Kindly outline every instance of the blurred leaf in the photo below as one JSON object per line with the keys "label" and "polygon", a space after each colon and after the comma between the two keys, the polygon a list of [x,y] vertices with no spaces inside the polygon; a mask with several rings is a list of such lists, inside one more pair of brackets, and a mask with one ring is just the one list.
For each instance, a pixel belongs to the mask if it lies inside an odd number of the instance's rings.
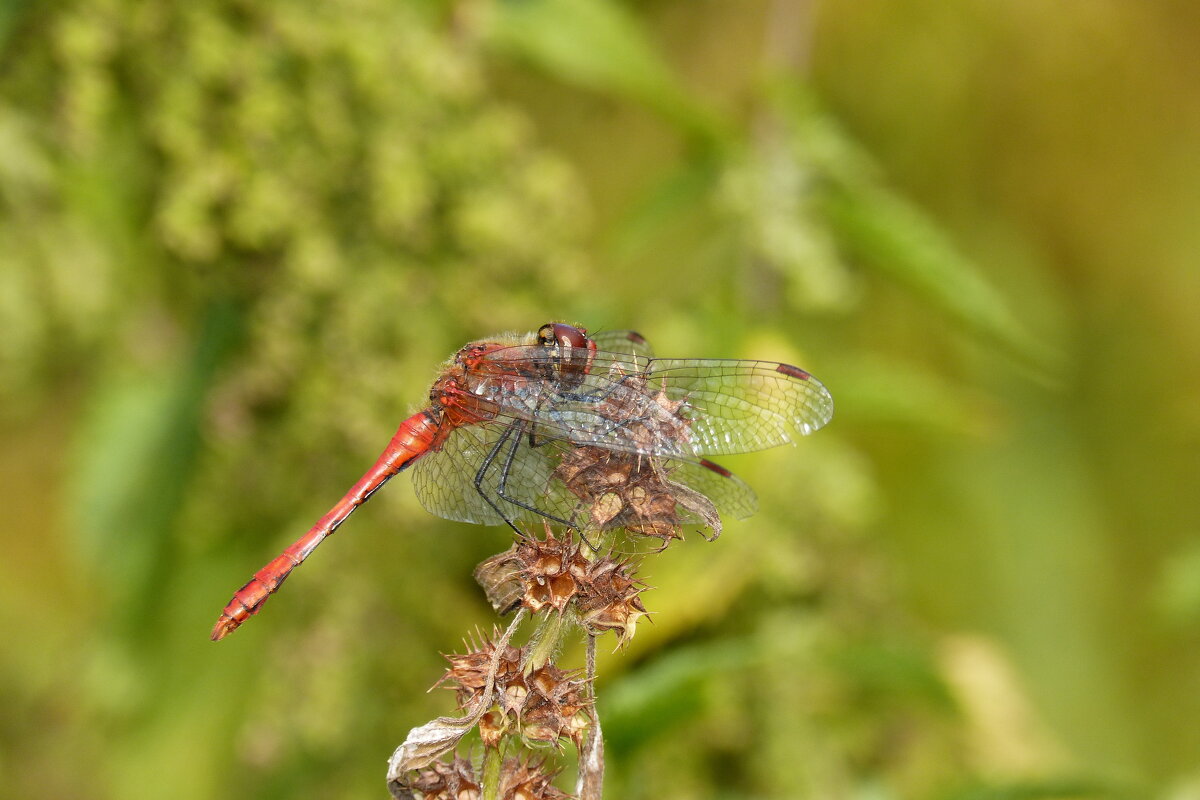
{"label": "blurred leaf", "polygon": [[162,575],[172,547],[171,524],[185,499],[199,451],[201,417],[206,396],[205,388],[235,339],[236,319],[229,306],[215,306],[205,320],[190,358],[180,358],[168,376],[119,366],[107,385],[100,389],[79,435],[78,455],[74,462],[72,507],[83,555],[111,586],[120,588],[120,612],[137,614]]}
{"label": "blurred leaf", "polygon": [[156,535],[162,535],[148,519],[162,516],[154,490],[146,476],[154,473],[156,481],[169,477],[147,469],[150,463],[157,463],[163,451],[181,442],[174,441],[178,422],[179,387],[186,370],[180,365],[169,381],[159,375],[140,372],[113,378],[97,392],[81,436],[80,456],[76,461],[74,511],[82,556],[113,585],[125,585],[142,576]]}
{"label": "blurred leaf", "polygon": [[0,54],[4,51],[9,39],[19,24],[21,16],[35,4],[31,0],[5,0],[0,6]]}
{"label": "blurred leaf", "polygon": [[1176,624],[1200,623],[1200,544],[1193,544],[1168,559],[1161,572],[1155,594],[1156,604],[1163,617]]}
{"label": "blurred leaf", "polygon": [[633,259],[652,247],[667,229],[689,215],[703,211],[718,180],[720,165],[710,157],[700,157],[684,161],[679,168],[670,170],[651,183],[618,222],[610,233],[608,247],[618,261]]}
{"label": "blurred leaf", "polygon": [[497,46],[523,58],[561,80],[644,104],[683,128],[706,139],[721,139],[719,122],[685,90],[647,36],[639,21],[618,4],[599,0],[510,0],[495,4],[490,39]]}
{"label": "blurred leaf", "polygon": [[633,673],[628,674],[615,684],[607,685],[599,692],[599,710],[609,751],[618,755],[644,747],[646,740],[665,734],[685,723],[706,713],[700,689],[706,683],[719,677],[721,673],[745,668],[760,658],[756,644],[750,640],[724,640],[702,645],[676,649]]}
{"label": "blurred leaf", "polygon": [[927,432],[977,437],[984,437],[993,433],[999,425],[999,410],[984,396],[964,386],[955,385],[937,375],[913,365],[867,357],[844,360],[831,366],[825,376],[831,385],[838,387],[838,416],[857,424],[883,425],[890,429],[912,428]]}
{"label": "blurred leaf", "polygon": [[30,203],[40,194],[48,194],[54,177],[49,157],[43,142],[39,140],[35,127],[25,115],[14,109],[6,107],[0,110],[0,200],[14,204],[13,213],[18,212],[17,201]]}
{"label": "blurred leaf", "polygon": [[830,228],[843,249],[859,257],[863,264],[898,282],[976,334],[1005,346],[1013,353],[1041,367],[1050,366],[1051,355],[1042,343],[1033,338],[1012,312],[1007,300],[980,272],[978,267],[962,253],[933,220],[908,199],[886,187],[880,171],[869,154],[847,136],[806,87],[791,79],[777,79],[766,86],[767,97],[794,130],[794,145],[801,153],[801,162],[811,165],[821,179],[813,187],[816,194],[815,210]]}
{"label": "blurred leaf", "polygon": [[877,638],[863,638],[846,644],[833,652],[830,657],[833,667],[861,690],[880,695],[929,703],[940,709],[950,710],[954,705],[950,691],[938,672],[937,667],[929,652],[910,641],[889,641]]}
{"label": "blurred leaf", "polygon": [[842,245],[859,256],[865,264],[905,286],[976,334],[1006,346],[1013,352],[1040,366],[1048,366],[1049,354],[1019,323],[1003,297],[956,248],[927,216],[909,201],[879,186],[860,183],[829,186],[822,206]]}

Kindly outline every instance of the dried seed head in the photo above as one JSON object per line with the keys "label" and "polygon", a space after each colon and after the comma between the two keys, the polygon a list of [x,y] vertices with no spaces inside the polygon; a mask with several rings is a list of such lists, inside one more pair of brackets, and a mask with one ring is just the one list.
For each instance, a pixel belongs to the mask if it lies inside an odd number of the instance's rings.
{"label": "dried seed head", "polygon": [[592,501],[589,510],[592,521],[598,529],[606,529],[609,525],[626,507],[626,501],[616,492],[608,490]]}
{"label": "dried seed head", "polygon": [[[480,800],[481,788],[470,760],[456,757],[451,763],[435,762],[427,769],[422,770],[411,783],[410,787],[421,795],[422,800]],[[531,762],[517,758],[507,758],[502,765],[498,783],[498,795],[501,800],[570,800],[571,796],[566,794],[552,784],[560,771],[547,769],[544,762]]]}
{"label": "dried seed head", "polygon": [[599,635],[608,630],[615,631],[621,646],[633,637],[638,619],[647,613],[639,595],[648,588],[631,576],[631,565],[627,562],[618,562],[609,557],[598,559],[591,564],[586,579],[582,580],[580,596],[577,602],[577,608],[582,626],[592,635]]}
{"label": "dried seed head", "polygon": [[517,545],[517,559],[521,565],[519,580],[523,589],[521,602],[534,613],[548,608],[561,614],[576,593],[576,582],[571,573],[570,565],[581,557],[577,544],[568,536],[559,541],[547,524],[544,539],[540,540],[530,537]]}
{"label": "dried seed head", "polygon": [[507,729],[506,720],[499,714],[493,711],[485,714],[481,717],[477,725],[483,746],[493,748],[498,747]]}
{"label": "dried seed head", "polygon": [[[493,692],[486,702],[496,704],[497,711],[490,711],[481,718],[478,727],[485,746],[494,746],[513,728],[519,729],[524,740],[541,744],[556,743],[563,737],[581,745],[581,727],[575,719],[588,705],[578,673],[561,670],[549,663],[527,673],[522,671],[523,649],[508,646],[501,655],[493,683]],[[446,656],[452,665],[437,684],[451,684],[455,689],[459,708],[466,709],[476,707],[487,684],[488,674],[496,651],[493,642],[485,641],[466,654]]]}
{"label": "dried seed head", "polygon": [[501,711],[507,714],[512,713],[518,716],[524,707],[529,693],[524,684],[524,679],[520,676],[514,676],[499,694],[498,701]]}
{"label": "dried seed head", "polygon": [[473,766],[469,760],[456,757],[451,763],[435,762],[427,769],[422,770],[411,783],[411,787],[422,795],[423,800],[478,800],[481,796],[480,786],[475,777]]}
{"label": "dried seed head", "polygon": [[559,540],[546,524],[544,538],[540,540],[532,536],[524,538],[507,551],[480,564],[475,573],[477,579],[484,588],[494,608],[503,613],[521,604],[535,613],[548,609],[562,614],[577,591],[575,575],[578,562],[586,563],[579,552],[578,546],[569,535]]}
{"label": "dried seed head", "polygon": [[544,762],[530,763],[514,758],[504,760],[499,783],[499,795],[502,800],[570,800],[570,796],[555,787],[552,782],[558,774],[558,770],[546,770]]}
{"label": "dried seed head", "polygon": [[521,564],[517,556],[518,546],[514,545],[506,551],[485,560],[476,567],[474,574],[476,581],[484,590],[489,601],[497,613],[504,615],[512,611],[521,603],[522,588],[519,576]]}
{"label": "dried seed head", "polygon": [[585,681],[577,679],[577,673],[560,670],[551,664],[547,664],[525,676],[525,686],[530,690],[520,715],[521,735],[527,744],[553,744],[563,738],[572,739],[578,748],[582,742],[582,730],[574,720],[590,704],[582,690]]}
{"label": "dried seed head", "polygon": [[[449,683],[455,688],[457,701],[460,708],[465,709],[473,705],[485,689],[497,647],[492,640],[484,640],[481,644],[467,643],[471,650],[464,654],[444,655],[451,665],[434,687]],[[509,644],[501,654],[493,683],[494,691],[500,692],[515,676],[519,677],[523,651]]]}
{"label": "dried seed head", "polygon": [[[588,560],[571,534],[558,539],[547,524],[544,539],[529,537],[519,542],[504,555],[511,576],[493,587],[502,586],[500,595],[520,597],[518,603],[535,613],[548,609],[563,614],[569,606],[574,608],[584,629],[596,636],[613,629],[621,646],[633,637],[638,620],[647,612],[639,596],[647,587],[633,577],[633,562],[620,562],[609,556]],[[486,649],[477,655],[451,657],[452,669],[444,679],[468,689],[483,687],[492,650]],[[515,684],[506,677],[520,656],[514,647],[503,659],[504,666],[497,677],[497,689]],[[678,536],[678,528],[667,524],[659,531],[648,521],[638,532],[663,536],[665,541]],[[499,701],[504,712],[518,710],[520,697],[502,695]],[[653,505],[656,501],[644,492],[644,487],[632,487],[632,498],[639,503]],[[460,702],[469,702],[474,696],[460,693]]]}
{"label": "dried seed head", "polygon": [[587,524],[600,531],[622,527],[635,534],[659,538],[663,550],[673,539],[681,538],[681,527],[684,519],[695,519],[719,536],[721,522],[715,506],[707,497],[685,485],[671,481],[660,459],[588,446],[577,446],[564,455],[554,473],[580,501]]}

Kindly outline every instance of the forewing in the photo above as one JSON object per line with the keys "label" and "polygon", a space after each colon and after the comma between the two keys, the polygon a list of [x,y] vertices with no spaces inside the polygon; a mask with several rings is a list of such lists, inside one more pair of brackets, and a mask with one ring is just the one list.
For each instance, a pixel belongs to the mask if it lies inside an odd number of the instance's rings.
{"label": "forewing", "polygon": [[[826,425],[833,415],[833,400],[826,388],[809,373],[791,365],[753,360],[692,359],[651,359],[632,353],[597,351],[587,372],[564,370],[547,348],[522,346],[501,349],[486,357],[493,367],[518,377],[513,390],[496,396],[500,416],[534,421],[544,436],[618,451],[694,460],[702,456],[751,452],[791,442]],[[682,432],[670,423],[674,414],[688,419],[688,430]],[[675,412],[676,403],[685,404]]]}
{"label": "forewing", "polygon": [[484,358],[488,370],[506,376],[495,380],[496,390],[486,393],[496,406],[496,417],[532,423],[541,439],[556,439],[578,445],[593,445],[622,452],[691,457],[695,454],[685,438],[647,440],[632,423],[638,419],[662,418],[664,411],[646,390],[644,376],[651,359],[631,353],[597,351],[588,365],[588,371],[568,369],[556,361],[552,351],[536,346],[514,346],[493,351]]}
{"label": "forewing", "polygon": [[650,392],[661,390],[671,400],[685,400],[691,424],[689,433],[691,445],[697,454],[731,454],[755,451],[794,441],[797,437],[811,433],[828,423],[833,413],[833,398],[822,384],[806,372],[790,365],[750,360],[697,360],[655,359],[647,365],[646,380]]}

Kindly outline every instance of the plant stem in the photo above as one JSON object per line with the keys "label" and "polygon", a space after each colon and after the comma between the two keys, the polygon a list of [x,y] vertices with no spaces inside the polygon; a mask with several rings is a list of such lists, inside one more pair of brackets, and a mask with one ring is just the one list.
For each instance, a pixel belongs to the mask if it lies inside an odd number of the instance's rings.
{"label": "plant stem", "polygon": [[589,635],[587,640],[586,663],[586,674],[591,702],[588,711],[591,724],[580,753],[579,770],[576,786],[576,793],[580,800],[601,800],[604,774],[604,757],[603,736],[597,711],[595,705],[595,690],[596,670],[595,666],[596,644],[596,636]]}
{"label": "plant stem", "polygon": [[500,780],[502,774],[503,754],[505,743],[503,739],[494,747],[485,748],[481,780],[482,800],[499,800]]}
{"label": "plant stem", "polygon": [[572,627],[572,621],[567,619],[567,614],[547,614],[542,620],[531,638],[530,649],[525,661],[524,668],[526,672],[538,669],[553,658],[560,649],[562,640],[566,631]]}

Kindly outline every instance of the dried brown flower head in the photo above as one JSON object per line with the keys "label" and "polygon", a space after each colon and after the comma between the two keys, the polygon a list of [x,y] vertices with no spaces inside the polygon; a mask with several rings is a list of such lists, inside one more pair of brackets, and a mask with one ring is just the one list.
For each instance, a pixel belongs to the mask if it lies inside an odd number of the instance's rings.
{"label": "dried brown flower head", "polygon": [[586,715],[582,714],[590,702],[582,690],[585,682],[576,678],[578,673],[564,671],[548,664],[527,675],[524,684],[527,690],[519,716],[522,737],[527,743],[540,744],[556,743],[562,738],[570,739],[579,747],[582,742],[582,735],[587,726]]}
{"label": "dried brown flower head", "polygon": [[[454,686],[459,707],[465,709],[473,706],[486,687],[489,673],[496,649],[493,639],[482,639],[481,643],[467,642],[469,650],[464,654],[444,655],[451,665],[435,687],[448,683]],[[499,691],[501,687],[520,673],[523,651],[519,648],[507,644],[500,656],[494,682],[494,691]]]}
{"label": "dried brown flower head", "polygon": [[577,584],[573,574],[580,562],[586,563],[577,545],[569,535],[559,540],[547,524],[544,538],[525,537],[508,550],[481,563],[475,570],[475,578],[485,590],[492,605],[499,613],[505,613],[521,605],[536,613],[548,608],[562,613],[576,592]]}
{"label": "dried brown flower head", "polygon": [[577,610],[581,624],[588,633],[598,636],[611,629],[618,636],[618,645],[624,645],[633,637],[638,619],[648,613],[639,596],[649,587],[632,577],[632,566],[630,562],[618,562],[610,558],[601,558],[592,563],[585,582],[588,591],[582,593],[577,603]]}
{"label": "dried brown flower head", "polygon": [[[484,746],[495,747],[504,735],[515,731],[527,742],[545,745],[569,739],[579,746],[587,726],[586,710],[590,702],[583,691],[585,681],[579,679],[578,672],[564,671],[549,663],[528,672],[522,666],[524,650],[509,646],[501,655],[488,704],[494,703],[498,710],[484,715],[478,724]],[[493,642],[485,641],[466,654],[445,656],[451,665],[436,685],[449,684],[455,688],[459,707],[465,709],[475,706],[486,687],[489,667],[496,652]]]}
{"label": "dried brown flower head", "polygon": [[[420,771],[410,785],[412,789],[420,794],[422,800],[478,800],[481,796],[480,780],[476,777],[474,767],[468,759],[456,758],[449,762],[435,762],[428,768]],[[563,792],[553,785],[552,781],[557,777],[559,770],[548,770],[543,762],[531,762],[517,758],[508,758],[502,764],[498,783],[500,800],[570,800],[571,796]]]}
{"label": "dried brown flower head", "polygon": [[420,794],[424,800],[479,800],[481,793],[480,785],[475,776],[473,766],[469,760],[462,758],[454,758],[450,763],[436,761],[428,768],[420,771],[411,784],[411,788]]}
{"label": "dried brown flower head", "polygon": [[550,609],[560,614],[573,607],[585,631],[596,636],[612,629],[622,645],[633,636],[637,620],[647,612],[639,597],[648,587],[635,579],[633,562],[616,560],[611,555],[589,559],[570,534],[558,539],[547,525],[544,539],[527,537],[505,552],[482,563],[476,570],[476,576],[484,586],[494,607],[498,609],[522,606],[535,613]]}
{"label": "dried brown flower head", "polygon": [[578,446],[564,454],[554,473],[580,501],[587,527],[602,530],[622,528],[633,534],[659,538],[663,550],[675,539],[682,538],[681,525],[690,516],[719,536],[721,523],[716,507],[707,497],[685,485],[671,480],[661,459],[589,446]]}
{"label": "dried brown flower head", "polygon": [[546,770],[544,762],[526,763],[515,758],[505,759],[499,784],[500,790],[499,795],[502,800],[570,800],[571,796],[558,789],[551,783],[561,770]]}

